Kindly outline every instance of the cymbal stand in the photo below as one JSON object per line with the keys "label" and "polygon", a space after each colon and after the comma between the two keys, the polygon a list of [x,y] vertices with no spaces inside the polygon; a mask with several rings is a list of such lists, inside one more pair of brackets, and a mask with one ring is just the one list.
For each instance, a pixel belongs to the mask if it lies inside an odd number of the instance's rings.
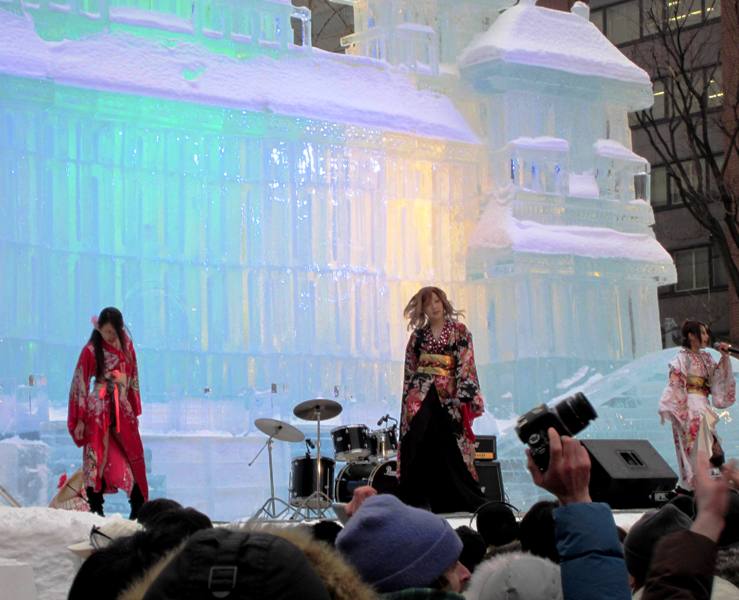
{"label": "cymbal stand", "polygon": [[[298,512],[289,503],[275,495],[273,472],[272,450],[273,436],[270,435],[265,443],[247,466],[251,467],[266,447],[268,451],[269,463],[270,489],[271,495],[249,520],[258,520],[263,519],[268,520],[291,520],[295,519]],[[285,519],[283,517],[287,513],[291,514]],[[277,509],[278,502],[280,506],[279,513]]]}
{"label": "cymbal stand", "polygon": [[315,411],[317,427],[316,450],[316,461],[314,491],[307,497],[301,500],[297,505],[296,514],[299,514],[304,520],[319,519],[326,518],[327,512],[331,510],[332,502],[331,498],[321,490],[321,438],[320,434],[321,414],[321,409],[317,406]]}

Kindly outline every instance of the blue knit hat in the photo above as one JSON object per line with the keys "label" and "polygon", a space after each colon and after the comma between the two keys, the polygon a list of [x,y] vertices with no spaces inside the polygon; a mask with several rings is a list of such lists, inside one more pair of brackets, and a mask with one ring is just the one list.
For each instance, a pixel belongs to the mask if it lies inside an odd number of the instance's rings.
{"label": "blue knit hat", "polygon": [[457,561],[462,550],[462,543],[457,534],[444,519],[427,511],[405,505],[393,495],[384,494],[368,498],[339,534],[336,541],[336,547],[357,570],[363,579],[381,593],[387,593],[415,587],[422,587],[430,585]]}

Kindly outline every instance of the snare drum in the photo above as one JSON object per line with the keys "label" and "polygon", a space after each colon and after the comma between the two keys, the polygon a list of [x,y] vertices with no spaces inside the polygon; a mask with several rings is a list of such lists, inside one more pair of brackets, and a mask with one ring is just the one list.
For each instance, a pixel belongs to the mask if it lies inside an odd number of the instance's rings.
{"label": "snare drum", "polygon": [[396,427],[395,426],[388,428],[371,431],[371,454],[370,459],[379,462],[385,461],[397,456],[398,446]]}
{"label": "snare drum", "polygon": [[340,502],[351,502],[355,488],[366,485],[370,485],[381,494],[387,493],[396,494],[398,489],[397,460],[389,460],[378,464],[370,463],[351,463],[344,466],[339,473],[336,479],[335,490],[335,501]]}
{"label": "snare drum", "polygon": [[364,425],[349,425],[332,429],[331,434],[335,451],[335,456],[337,461],[351,462],[364,459],[370,455],[370,436],[369,429]]}
{"label": "snare drum", "polygon": [[[315,469],[317,464],[317,458],[301,457],[292,460],[292,465],[289,485],[290,501],[290,505],[298,505],[307,498],[315,491],[316,477]],[[321,457],[320,489],[318,490],[333,500],[334,480],[334,472],[335,462],[332,458]]]}

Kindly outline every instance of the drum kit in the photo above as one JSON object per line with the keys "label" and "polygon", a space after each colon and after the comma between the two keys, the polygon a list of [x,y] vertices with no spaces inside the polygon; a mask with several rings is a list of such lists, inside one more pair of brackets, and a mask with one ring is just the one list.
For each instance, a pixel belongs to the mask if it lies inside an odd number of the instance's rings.
{"label": "drum kit", "polygon": [[[345,503],[351,501],[354,490],[359,486],[370,485],[380,493],[394,493],[397,489],[397,463],[395,459],[398,447],[396,424],[372,431],[365,425],[352,425],[336,427],[330,431],[335,451],[335,460],[321,454],[321,421],[334,418],[341,413],[342,407],[337,401],[321,398],[301,402],[293,410],[294,415],[301,420],[316,421],[315,457],[311,457],[310,450],[314,445],[299,429],[287,423],[274,419],[262,418],[255,420],[255,426],[269,437],[249,465],[250,467],[266,447],[269,455],[270,497],[251,519],[291,520],[323,519],[334,502]],[[289,489],[289,502],[275,496],[272,456],[272,440],[291,442],[306,442],[306,456],[292,459]],[[345,463],[334,482],[334,473],[336,461]],[[397,421],[387,414],[378,423],[378,427],[389,420]]]}

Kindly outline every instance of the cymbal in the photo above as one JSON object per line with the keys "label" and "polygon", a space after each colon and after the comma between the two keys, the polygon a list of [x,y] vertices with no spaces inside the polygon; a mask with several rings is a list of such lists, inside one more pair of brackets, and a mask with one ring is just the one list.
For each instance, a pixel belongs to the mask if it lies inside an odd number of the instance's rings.
{"label": "cymbal", "polygon": [[255,420],[255,425],[260,431],[277,440],[289,442],[299,442],[304,440],[305,436],[300,430],[289,424],[278,420],[267,418],[260,418]]}
{"label": "cymbal", "polygon": [[342,412],[343,408],[338,402],[329,399],[319,398],[303,401],[293,409],[293,413],[300,419],[311,421],[317,421],[320,415],[320,420],[328,420],[338,415]]}

